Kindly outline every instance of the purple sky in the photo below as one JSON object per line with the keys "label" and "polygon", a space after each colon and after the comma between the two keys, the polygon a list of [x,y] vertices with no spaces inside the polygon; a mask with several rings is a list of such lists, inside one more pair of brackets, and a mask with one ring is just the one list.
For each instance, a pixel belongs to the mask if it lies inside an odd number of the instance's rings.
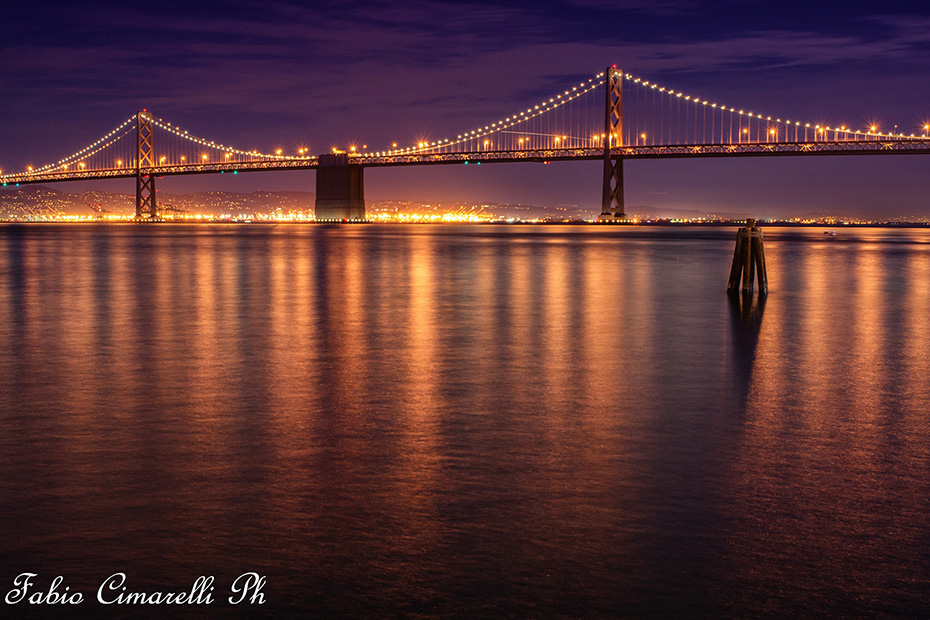
{"label": "purple sky", "polygon": [[[421,135],[450,135],[525,108],[616,63],[625,70],[684,91],[781,116],[863,126],[873,120],[909,133],[930,118],[930,8],[922,3],[698,2],[687,0],[580,0],[533,4],[502,2],[292,2],[154,3],[143,9],[124,3],[21,3],[2,9],[0,45],[0,168],[8,170],[54,161],[91,142],[142,107],[203,137],[242,148],[263,150],[309,144],[314,153],[356,141],[384,149],[392,142],[409,143]],[[930,214],[930,156],[907,156],[627,162],[626,171],[628,212],[640,207],[746,212],[761,216],[824,212],[848,214]],[[430,201],[487,201],[599,207],[601,169],[598,162],[528,164],[367,170],[366,198]],[[202,190],[314,190],[314,172],[284,172],[164,179],[160,188],[168,194]],[[91,188],[130,193],[134,183],[126,181],[56,186],[73,191]]]}

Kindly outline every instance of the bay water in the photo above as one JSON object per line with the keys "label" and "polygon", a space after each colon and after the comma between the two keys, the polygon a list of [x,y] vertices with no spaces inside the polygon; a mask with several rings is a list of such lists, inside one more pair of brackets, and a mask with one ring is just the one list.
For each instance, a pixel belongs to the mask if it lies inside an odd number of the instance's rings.
{"label": "bay water", "polygon": [[[930,230],[900,228],[764,228],[771,294],[762,299],[729,298],[725,291],[735,240],[735,228],[524,225],[10,225],[0,225],[0,592],[7,596],[20,573],[35,573],[31,592],[47,592],[55,576],[84,599],[77,605],[4,603],[2,617],[680,618],[930,617]],[[101,582],[125,572],[127,592],[187,592],[201,575],[214,578],[210,604],[103,605],[96,598]],[[230,588],[239,575],[264,576],[259,598],[231,604]]]}

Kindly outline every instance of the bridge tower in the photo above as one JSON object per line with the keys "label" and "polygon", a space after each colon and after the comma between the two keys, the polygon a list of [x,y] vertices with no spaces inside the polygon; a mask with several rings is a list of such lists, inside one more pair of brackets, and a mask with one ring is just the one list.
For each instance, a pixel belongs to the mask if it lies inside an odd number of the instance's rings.
{"label": "bridge tower", "polygon": [[365,221],[364,181],[363,166],[350,164],[347,153],[328,153],[319,155],[318,166],[316,172],[316,186],[315,215],[317,221]]}
{"label": "bridge tower", "polygon": [[145,173],[144,169],[148,168],[150,170],[155,167],[154,134],[153,118],[151,114],[144,110],[137,113],[137,146],[136,169],[136,208],[135,219],[140,220],[153,220],[157,218],[155,178],[151,173]]}
{"label": "bridge tower", "polygon": [[623,72],[613,66],[606,69],[605,74],[606,98],[605,107],[604,164],[602,206],[601,217],[610,217],[625,218],[623,181],[623,158],[612,154],[611,147],[621,147],[623,136],[622,94]]}

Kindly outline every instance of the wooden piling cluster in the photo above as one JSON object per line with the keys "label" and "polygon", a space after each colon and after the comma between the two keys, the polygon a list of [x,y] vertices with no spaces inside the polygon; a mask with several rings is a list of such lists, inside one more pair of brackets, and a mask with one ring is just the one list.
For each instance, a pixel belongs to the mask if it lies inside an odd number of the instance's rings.
{"label": "wooden piling cluster", "polygon": [[764,255],[762,230],[755,226],[755,219],[746,219],[747,226],[739,229],[727,290],[730,294],[740,290],[740,282],[742,278],[741,292],[745,295],[751,295],[753,291],[754,281],[757,275],[759,283],[759,293],[761,297],[768,294],[768,286]]}

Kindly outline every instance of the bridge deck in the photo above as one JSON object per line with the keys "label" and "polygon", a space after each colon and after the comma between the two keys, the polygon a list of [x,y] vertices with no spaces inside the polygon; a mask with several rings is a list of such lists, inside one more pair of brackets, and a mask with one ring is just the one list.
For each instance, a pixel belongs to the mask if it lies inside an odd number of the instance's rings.
{"label": "bridge deck", "polygon": [[[879,140],[721,144],[668,145],[619,147],[611,150],[613,156],[625,159],[675,159],[725,157],[743,157],[930,154],[930,139],[923,138]],[[602,148],[549,148],[512,151],[483,151],[455,153],[358,154],[349,157],[350,165],[374,167],[495,163],[570,161],[603,159]],[[299,170],[316,168],[319,164],[316,157],[305,158],[262,160],[248,162],[154,166],[143,170],[144,174],[160,177],[184,175],[234,173],[256,171]],[[122,167],[102,170],[75,170],[37,174],[23,173],[0,176],[4,187],[13,184],[25,184],[135,177],[135,169]]]}

